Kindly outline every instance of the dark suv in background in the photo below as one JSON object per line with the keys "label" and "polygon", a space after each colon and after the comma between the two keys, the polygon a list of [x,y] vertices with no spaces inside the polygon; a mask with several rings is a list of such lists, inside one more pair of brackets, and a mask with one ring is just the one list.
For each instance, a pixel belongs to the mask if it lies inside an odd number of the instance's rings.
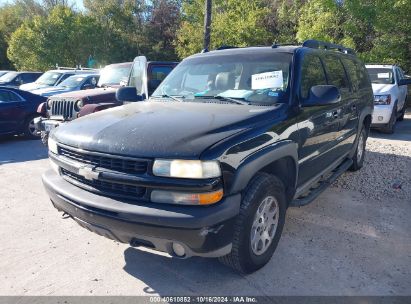
{"label": "dark suv in background", "polygon": [[60,124],[68,122],[85,115],[113,107],[120,106],[123,102],[118,101],[115,96],[117,90],[120,86],[125,85],[132,86],[134,91],[138,90],[141,95],[144,91],[145,96],[151,94],[174,67],[178,63],[172,62],[160,62],[154,61],[148,62],[144,56],[139,56],[132,62],[112,64],[107,66],[101,70],[99,81],[95,89],[70,92],[56,95],[49,97],[48,101],[40,106],[38,112],[43,116],[36,121],[37,129],[41,131],[41,137],[44,144],[47,145],[48,133]]}
{"label": "dark suv in background", "polygon": [[[49,152],[52,168],[43,175],[43,182],[54,206],[59,210],[67,213],[82,226],[101,235],[135,246],[143,246],[166,252],[175,257],[185,258],[190,256],[219,257],[222,262],[244,273],[256,271],[269,261],[279,241],[284,224],[286,211],[289,206],[302,206],[312,201],[340,175],[348,169],[357,170],[362,167],[373,108],[373,91],[364,65],[351,50],[338,45],[310,40],[299,46],[282,46],[234,48],[224,47],[219,50],[193,55],[182,61],[167,77],[147,101],[137,102],[100,112],[64,125],[54,130],[49,139]],[[118,98],[130,100],[130,88],[122,88],[117,91]],[[135,93],[135,100],[145,99]]]}

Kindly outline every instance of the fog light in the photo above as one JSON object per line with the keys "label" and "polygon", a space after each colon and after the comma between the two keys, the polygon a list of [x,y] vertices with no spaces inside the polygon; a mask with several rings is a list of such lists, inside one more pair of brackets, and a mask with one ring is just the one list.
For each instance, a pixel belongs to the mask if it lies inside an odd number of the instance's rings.
{"label": "fog light", "polygon": [[383,116],[378,116],[378,121],[382,121],[383,120]]}
{"label": "fog light", "polygon": [[173,251],[177,256],[181,257],[185,256],[185,250],[183,246],[177,243],[173,243],[172,246]]}

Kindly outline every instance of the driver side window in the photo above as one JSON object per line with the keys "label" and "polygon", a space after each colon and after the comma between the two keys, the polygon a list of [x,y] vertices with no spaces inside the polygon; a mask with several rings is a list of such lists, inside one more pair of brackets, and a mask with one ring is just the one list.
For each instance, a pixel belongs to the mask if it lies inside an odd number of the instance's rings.
{"label": "driver side window", "polygon": [[308,54],[304,57],[301,69],[300,96],[303,100],[308,98],[310,90],[312,86],[321,85],[326,85],[327,83],[322,63],[319,57],[311,54]]}

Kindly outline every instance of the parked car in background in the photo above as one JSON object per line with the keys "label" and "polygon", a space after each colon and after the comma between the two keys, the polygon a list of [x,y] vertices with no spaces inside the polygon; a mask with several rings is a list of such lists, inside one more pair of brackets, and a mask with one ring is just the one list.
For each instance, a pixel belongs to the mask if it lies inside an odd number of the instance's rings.
{"label": "parked car in background", "polygon": [[40,115],[36,111],[39,105],[45,101],[47,98],[14,88],[6,87],[0,87],[0,135],[16,135],[23,134],[29,138],[40,138],[40,133],[35,128],[34,119]]}
{"label": "parked car in background", "polygon": [[0,77],[0,86],[5,86],[17,88],[22,85],[31,83],[37,80],[44,73],[40,72],[12,72],[14,71],[6,73]]}
{"label": "parked car in background", "polygon": [[[348,169],[355,171],[363,167],[366,143],[373,109],[373,93],[365,66],[351,50],[338,45],[311,40],[295,46],[274,45],[266,47],[224,48],[191,56],[183,60],[164,80],[146,102],[136,89],[132,100],[131,88],[121,88],[116,92],[123,101],[140,101],[103,111],[61,126],[50,134],[49,153],[52,169],[43,174],[43,182],[55,208],[66,213],[84,228],[117,241],[158,250],[179,258],[194,256],[220,258],[223,263],[243,273],[251,273],[264,266],[271,258],[279,242],[289,206],[301,206],[311,202]],[[136,77],[137,88],[145,85]]]}
{"label": "parked car in background", "polygon": [[0,77],[7,73],[11,72],[13,71],[7,70],[0,70]]}
{"label": "parked car in background", "polygon": [[133,87],[135,93],[137,86],[139,92],[147,96],[154,91],[160,83],[176,65],[176,62],[148,62],[144,56],[138,57],[132,62],[113,64],[107,66],[101,70],[99,82],[96,89],[84,91],[79,91],[60,94],[49,97],[48,101],[40,106],[38,110],[42,117],[36,120],[36,126],[40,130],[43,143],[47,144],[48,135],[51,130],[60,124],[71,121],[82,116],[109,108],[118,106],[124,103],[117,100],[115,94],[121,83],[129,85]]}
{"label": "parked car in background", "polygon": [[55,86],[59,85],[63,81],[69,77],[75,75],[80,74],[84,74],[95,73],[99,71],[93,69],[79,68],[81,69],[73,68],[60,68],[55,70],[51,70],[46,72],[34,82],[27,84],[21,85],[19,88],[22,90],[31,91],[43,88]]}
{"label": "parked car in background", "polygon": [[372,85],[374,96],[374,109],[371,127],[378,129],[386,133],[393,133],[395,130],[395,125],[397,120],[402,121],[404,117],[406,109],[406,103],[408,91],[407,85],[411,83],[411,78],[407,78],[401,68],[395,65],[380,65],[375,64],[366,66]]}
{"label": "parked car in background", "polygon": [[95,73],[91,74],[80,74],[71,76],[56,86],[39,89],[31,91],[32,93],[47,97],[63,93],[76,91],[83,90],[87,90],[96,88],[100,75]]}

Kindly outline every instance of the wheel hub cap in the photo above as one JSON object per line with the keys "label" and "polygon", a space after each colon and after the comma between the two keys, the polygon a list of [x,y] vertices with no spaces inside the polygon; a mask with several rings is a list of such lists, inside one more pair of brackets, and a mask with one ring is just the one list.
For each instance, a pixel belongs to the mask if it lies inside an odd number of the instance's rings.
{"label": "wheel hub cap", "polygon": [[277,229],[278,223],[278,215],[279,209],[277,200],[272,196],[268,196],[262,201],[256,211],[253,223],[251,230],[251,247],[254,254],[259,255],[263,254],[268,248],[272,242],[274,238]]}

